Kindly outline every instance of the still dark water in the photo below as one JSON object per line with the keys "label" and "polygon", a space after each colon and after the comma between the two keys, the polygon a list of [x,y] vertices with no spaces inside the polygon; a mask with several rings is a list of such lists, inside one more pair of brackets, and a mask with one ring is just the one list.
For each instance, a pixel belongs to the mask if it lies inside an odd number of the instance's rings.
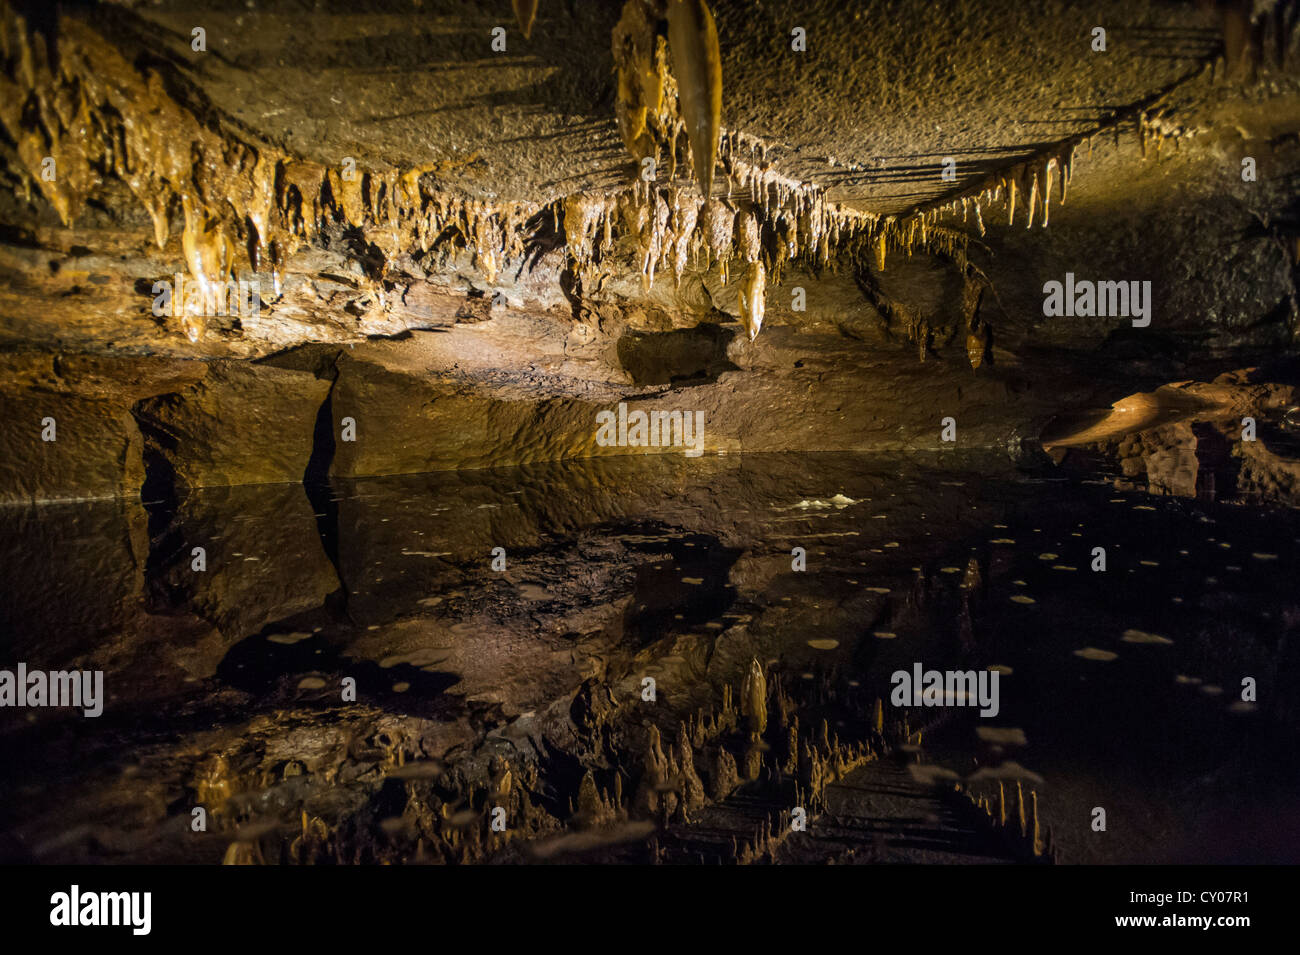
{"label": "still dark water", "polygon": [[[242,800],[244,821],[285,819],[309,798],[321,816],[347,817],[366,800],[367,760],[354,738],[416,731],[423,756],[451,764],[489,747],[523,747],[563,714],[587,678],[636,687],[647,674],[657,679],[663,705],[685,713],[708,702],[752,658],[811,684],[829,671],[887,700],[894,670],[999,668],[1000,713],[985,720],[964,709],[925,737],[924,762],[982,786],[1019,781],[1039,794],[1040,811],[1068,862],[1300,861],[1300,793],[1294,756],[1300,717],[1300,591],[1295,587],[1300,511],[1118,492],[1104,476],[1083,478],[955,453],[927,456],[793,455],[603,460],[505,470],[388,477],[313,488],[274,486],[203,490],[171,503],[112,502],[0,509],[0,668],[103,670],[107,701],[98,720],[51,709],[0,709],[0,755],[9,771],[0,806],[0,855],[28,861],[221,861],[230,833],[193,837],[190,808],[216,790]],[[358,703],[342,706],[339,686],[354,679]],[[1106,810],[1106,831],[1092,830],[1097,807]],[[806,570],[792,569],[795,547],[806,554]]]}

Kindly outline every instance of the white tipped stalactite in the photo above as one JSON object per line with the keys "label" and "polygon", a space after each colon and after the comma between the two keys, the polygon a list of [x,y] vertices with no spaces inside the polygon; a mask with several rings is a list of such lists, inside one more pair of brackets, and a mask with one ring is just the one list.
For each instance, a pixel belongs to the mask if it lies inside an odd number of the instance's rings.
{"label": "white tipped stalactite", "polygon": [[1046,227],[1049,222],[1050,204],[1053,168],[1056,161],[1054,157],[1043,160],[1041,168],[1042,174],[1041,194],[1042,202],[1042,226]]}
{"label": "white tipped stalactite", "polygon": [[761,330],[765,309],[766,274],[762,261],[754,261],[748,267],[739,289],[738,297],[742,320],[752,342]]}
{"label": "white tipped stalactite", "polygon": [[757,213],[738,213],[735,219],[738,251],[747,263],[752,263],[758,261],[760,253],[760,228]]}
{"label": "white tipped stalactite", "polygon": [[1026,228],[1032,228],[1034,220],[1035,209],[1038,201],[1038,180],[1036,170],[1029,166],[1025,166],[1023,170],[1025,179],[1027,196],[1026,201],[1027,221]]}

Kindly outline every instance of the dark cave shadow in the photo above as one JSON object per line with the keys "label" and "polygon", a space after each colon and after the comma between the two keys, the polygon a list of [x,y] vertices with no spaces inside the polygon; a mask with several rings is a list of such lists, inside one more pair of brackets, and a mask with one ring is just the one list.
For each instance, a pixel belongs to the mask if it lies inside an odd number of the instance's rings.
{"label": "dark cave shadow", "polygon": [[723,372],[739,370],[727,357],[728,347],[737,334],[736,330],[712,323],[702,323],[694,327],[661,332],[625,331],[616,344],[620,363],[637,386],[654,385],[692,386],[713,383]]}
{"label": "dark cave shadow", "polygon": [[[339,643],[324,632],[290,644],[274,643],[269,637],[292,630],[285,622],[277,622],[232,646],[217,666],[215,680],[255,696],[257,709],[272,709],[286,705],[310,705],[315,701],[336,705],[341,701],[341,680],[347,676],[356,680],[357,699],[386,710],[445,720],[467,714],[466,700],[447,691],[461,681],[459,674],[443,671],[432,671],[406,662],[385,668],[375,661],[348,660]],[[288,686],[297,677],[320,676],[326,684],[323,689],[299,691]],[[392,688],[401,683],[408,684],[408,689],[399,693]]]}

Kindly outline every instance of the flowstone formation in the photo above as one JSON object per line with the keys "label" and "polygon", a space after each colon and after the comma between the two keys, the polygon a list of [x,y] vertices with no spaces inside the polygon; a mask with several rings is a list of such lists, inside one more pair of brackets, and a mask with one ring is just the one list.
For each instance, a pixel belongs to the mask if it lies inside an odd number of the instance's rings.
{"label": "flowstone formation", "polygon": [[[189,862],[239,864],[1094,862],[1202,861],[1214,854],[1190,835],[1222,822],[1233,861],[1294,860],[1252,835],[1292,796],[1300,611],[1287,588],[1300,502],[1300,76],[1300,3],[1276,2],[1049,7],[702,0],[322,3],[257,0],[224,10],[168,0],[60,5],[0,0],[0,632],[0,757],[31,768],[0,812],[0,858],[28,862]],[[88,720],[8,692],[4,674],[19,662],[32,671],[100,672],[108,690],[102,715]],[[972,682],[900,700],[891,678],[924,662]],[[1005,697],[984,715],[970,703],[993,673]],[[1128,820],[1103,842],[1094,809]],[[1100,759],[1097,734],[1130,742]]]}

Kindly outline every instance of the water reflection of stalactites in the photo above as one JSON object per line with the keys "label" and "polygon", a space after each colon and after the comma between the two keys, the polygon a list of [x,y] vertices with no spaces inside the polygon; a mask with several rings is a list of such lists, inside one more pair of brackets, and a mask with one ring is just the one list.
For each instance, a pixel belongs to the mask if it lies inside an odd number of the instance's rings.
{"label": "water reflection of stalactites", "polygon": [[[357,625],[380,625],[420,611],[419,601],[494,579],[517,581],[513,573],[523,559],[549,549],[557,563],[587,561],[575,549],[584,535],[607,542],[618,537],[617,529],[646,522],[681,533],[706,533],[723,547],[748,549],[771,534],[773,517],[818,516],[814,510],[792,510],[802,501],[827,499],[847,490],[852,498],[882,501],[899,492],[889,506],[910,526],[939,522],[966,523],[971,515],[962,487],[912,497],[905,494],[919,467],[942,465],[955,475],[961,468],[957,462],[924,456],[868,461],[857,455],[819,455],[815,469],[800,455],[773,455],[747,461],[738,456],[691,459],[675,454],[591,459],[496,470],[445,472],[335,482],[332,497],[337,506],[339,569],[347,593],[348,616]],[[507,572],[498,578],[488,573],[494,548],[504,548]],[[962,465],[984,464],[1006,473],[1008,460],[963,460]],[[753,570],[747,561],[730,572],[744,576]]]}
{"label": "water reflection of stalactites", "polygon": [[[149,562],[150,609],[161,614],[186,610],[214,624],[228,640],[238,640],[276,621],[322,606],[328,596],[339,589],[339,579],[323,548],[311,505],[301,485],[265,485],[228,488],[208,488],[191,491],[159,522],[152,541]],[[206,570],[195,570],[194,548],[203,547]]]}
{"label": "water reflection of stalactites", "polygon": [[[1295,681],[1297,614],[1288,588],[1297,532],[1293,515],[1116,493],[1110,486],[1023,473],[958,453],[939,456],[752,456],[742,459],[633,458],[336,483],[339,580],[319,536],[335,523],[295,485],[195,494],[157,522],[150,577],[154,616],[124,623],[118,651],[171,675],[182,658],[201,682],[174,683],[170,696],[143,703],[117,669],[105,680],[119,696],[89,741],[40,724],[0,740],[11,763],[41,755],[20,820],[51,858],[218,860],[237,834],[217,816],[207,842],[195,842],[175,794],[202,784],[237,793],[253,822],[299,837],[303,809],[339,833],[349,858],[379,825],[436,825],[441,803],[396,771],[446,769],[448,814],[480,810],[498,782],[490,757],[515,751],[516,790],[565,821],[573,798],[588,815],[600,810],[581,781],[592,764],[600,792],[648,793],[646,716],[663,732],[662,757],[677,752],[730,685],[742,714],[743,678],[757,658],[791,705],[774,701],[764,747],[824,751],[824,737],[854,740],[875,697],[892,722],[891,674],[900,669],[1002,667],[1001,710],[995,724],[1028,738],[1016,751],[975,751],[973,729],[984,722],[969,709],[905,715],[946,770],[1030,771],[1047,780],[1042,816],[1077,854],[1061,823],[1111,799],[1202,832],[1181,795],[1215,772],[1227,807],[1259,785],[1282,793],[1271,767],[1285,765],[1285,687]],[[718,800],[756,769],[745,737],[696,752],[699,779]],[[930,796],[899,768],[875,767],[844,793],[899,791],[888,812],[910,820],[929,810]],[[1104,858],[1151,859],[1163,837],[1105,844]],[[948,861],[972,849],[959,830],[934,826],[932,850]],[[1243,674],[1259,680],[1259,712],[1232,711],[1230,698]],[[712,840],[712,820],[677,834],[685,860]],[[746,831],[748,795],[721,814],[733,831]],[[845,815],[880,814],[875,795],[853,796]],[[385,859],[417,852],[384,828]],[[208,578],[188,570],[194,545],[208,548]],[[339,702],[340,677],[357,678],[358,702]],[[786,710],[798,716],[803,735],[774,732]],[[1095,544],[1108,549],[1107,573],[1087,570]],[[641,698],[644,676],[658,680],[654,708]],[[865,833],[841,832],[844,849],[861,850]],[[493,546],[507,549],[507,571],[491,570]],[[807,548],[807,570],[792,569],[792,546]],[[340,614],[330,590],[357,592]],[[1113,660],[1078,655],[1081,647],[1109,648]],[[1166,635],[1168,642],[1133,637],[1137,630]],[[107,820],[87,838],[84,819]]]}

